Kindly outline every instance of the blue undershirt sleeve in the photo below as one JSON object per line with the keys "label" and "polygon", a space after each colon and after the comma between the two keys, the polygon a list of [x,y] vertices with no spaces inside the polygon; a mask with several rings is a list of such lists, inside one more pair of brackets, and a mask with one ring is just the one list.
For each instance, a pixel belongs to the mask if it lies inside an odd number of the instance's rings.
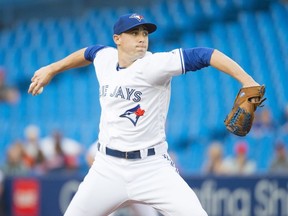
{"label": "blue undershirt sleeve", "polygon": [[213,53],[214,49],[210,48],[202,47],[198,47],[196,48],[182,49],[185,68],[185,72],[190,71],[195,71],[205,67],[210,66],[210,62],[212,53]]}
{"label": "blue undershirt sleeve", "polygon": [[106,47],[107,46],[101,45],[95,45],[87,47],[84,53],[84,56],[86,60],[93,62],[95,57],[97,53],[97,52]]}

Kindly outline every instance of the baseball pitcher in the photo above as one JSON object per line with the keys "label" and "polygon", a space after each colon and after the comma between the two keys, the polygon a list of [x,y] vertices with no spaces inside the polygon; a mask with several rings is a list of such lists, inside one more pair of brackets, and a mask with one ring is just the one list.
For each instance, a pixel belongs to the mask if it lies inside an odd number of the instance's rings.
{"label": "baseball pitcher", "polygon": [[41,68],[35,72],[28,92],[36,96],[52,79],[56,75],[69,69],[88,65],[93,63],[99,84],[99,98],[101,106],[100,130],[98,140],[97,153],[93,164],[80,186],[67,209],[65,216],[105,216],[124,206],[135,203],[149,205],[165,216],[208,216],[195,193],[179,174],[167,151],[168,147],[165,134],[165,124],[170,98],[171,79],[176,76],[199,70],[207,66],[211,66],[239,81],[244,88],[258,86],[260,85],[234,61],[218,50],[204,47],[186,48],[181,48],[166,52],[151,53],[147,51],[149,43],[149,34],[153,33],[157,28],[155,24],[146,21],[143,16],[135,13],[121,16],[114,24],[113,37],[116,48],[102,45],[94,45],[78,50],[63,59]]}

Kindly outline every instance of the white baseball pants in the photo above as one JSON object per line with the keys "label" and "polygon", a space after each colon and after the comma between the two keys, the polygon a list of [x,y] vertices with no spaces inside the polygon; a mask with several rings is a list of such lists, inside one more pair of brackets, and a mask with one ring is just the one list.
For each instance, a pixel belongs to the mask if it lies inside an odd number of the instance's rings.
{"label": "white baseball pants", "polygon": [[157,154],[153,156],[149,156],[143,159],[130,160],[118,158],[106,155],[102,153],[98,152],[94,162],[88,173],[81,184],[66,211],[64,216],[106,216],[113,212],[119,208],[134,203],[143,203],[151,206],[165,216],[207,216],[207,214],[203,209],[195,193],[177,172],[168,154]]}

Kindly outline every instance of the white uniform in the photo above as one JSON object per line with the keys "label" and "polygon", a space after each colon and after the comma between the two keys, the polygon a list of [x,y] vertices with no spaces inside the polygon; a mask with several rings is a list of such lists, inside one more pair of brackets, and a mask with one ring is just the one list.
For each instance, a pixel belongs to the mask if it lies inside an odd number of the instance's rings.
{"label": "white uniform", "polygon": [[[170,97],[170,78],[172,74],[177,75],[182,73],[181,57],[179,50],[168,53],[160,53],[152,55],[148,51],[145,57],[136,61],[128,68],[117,71],[118,54],[116,49],[112,48],[105,48],[97,53],[94,63],[100,88],[100,100],[102,111],[100,126],[100,130],[99,141],[102,145],[123,151],[130,151],[148,148],[165,142],[165,123]],[[144,111],[143,115],[139,115],[134,111],[128,111],[137,107]]]}
{"label": "white uniform", "polygon": [[[171,52],[153,54],[148,52],[142,59],[138,59],[126,69],[118,69],[118,53],[116,49],[107,46],[98,51],[93,61],[100,87],[100,101],[102,110],[100,124],[99,141],[100,145],[93,164],[66,211],[65,216],[103,216],[109,214],[118,208],[133,203],[142,203],[150,205],[163,215],[184,216],[207,216],[194,192],[178,173],[168,154],[165,133],[165,123],[170,97],[170,87],[171,77],[185,72],[181,49],[177,49]],[[106,155],[115,150],[126,152],[140,150],[141,159],[127,159]]]}
{"label": "white uniform", "polygon": [[[133,216],[158,216],[158,214],[155,209],[148,205],[138,204],[132,204],[128,206],[126,207],[128,208],[124,208],[109,215],[110,216],[117,216],[118,214],[122,215],[124,212],[126,216],[132,215]],[[98,146],[98,141],[96,141],[90,146],[87,152],[87,155],[88,163],[90,163],[91,159],[95,157],[97,152]]]}

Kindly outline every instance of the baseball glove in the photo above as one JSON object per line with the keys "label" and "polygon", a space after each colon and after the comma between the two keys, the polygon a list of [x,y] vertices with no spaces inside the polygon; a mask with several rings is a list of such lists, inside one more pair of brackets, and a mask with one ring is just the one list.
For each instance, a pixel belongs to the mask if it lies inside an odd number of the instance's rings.
{"label": "baseball glove", "polygon": [[238,136],[244,136],[248,134],[252,126],[254,118],[254,113],[256,110],[258,106],[262,106],[264,105],[260,105],[267,99],[263,97],[265,93],[265,86],[263,85],[261,86],[257,86],[241,88],[238,93],[234,102],[233,107],[230,113],[229,113],[224,121],[226,128],[232,133]]}

